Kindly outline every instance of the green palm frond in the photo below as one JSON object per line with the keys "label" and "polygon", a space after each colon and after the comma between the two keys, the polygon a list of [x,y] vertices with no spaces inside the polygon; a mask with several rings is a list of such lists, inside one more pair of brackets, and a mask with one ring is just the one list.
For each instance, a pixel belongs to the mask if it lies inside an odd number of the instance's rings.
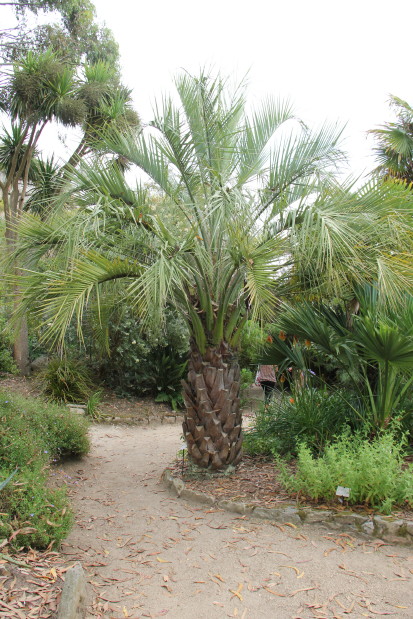
{"label": "green palm frond", "polygon": [[268,99],[262,103],[261,108],[256,111],[247,119],[240,136],[238,149],[239,157],[237,176],[237,185],[241,186],[248,182],[252,179],[262,174],[268,162],[269,151],[268,150],[270,142],[279,128],[289,120],[295,118],[292,106],[289,101]]}
{"label": "green palm frond", "polygon": [[[49,327],[44,336],[44,340],[53,345],[64,346],[64,336],[71,322],[75,317],[80,338],[82,330],[82,317],[91,295],[103,283],[118,279],[138,277],[142,271],[141,267],[135,262],[118,259],[110,260],[104,256],[94,251],[88,251],[83,259],[75,260],[71,270],[62,272],[48,271],[36,274],[29,273],[22,278],[22,285],[27,284],[24,304],[21,311],[26,310],[32,303],[38,307],[36,311],[43,319],[47,315],[49,322]],[[42,299],[38,305],[37,299]]]}
{"label": "green palm frond", "polygon": [[413,339],[412,334],[409,335],[397,325],[393,325],[386,321],[375,321],[371,316],[367,315],[360,319],[356,319],[354,327],[354,332],[357,343],[364,349],[365,356],[372,361],[380,363],[390,363],[399,368],[413,368]]}

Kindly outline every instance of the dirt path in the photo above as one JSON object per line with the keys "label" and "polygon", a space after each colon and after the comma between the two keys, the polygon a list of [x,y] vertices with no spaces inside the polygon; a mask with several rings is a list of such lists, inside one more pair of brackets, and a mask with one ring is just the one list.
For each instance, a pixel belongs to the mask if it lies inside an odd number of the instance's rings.
{"label": "dirt path", "polygon": [[89,457],[65,467],[66,478],[72,490],[77,522],[62,549],[69,562],[79,558],[87,571],[95,595],[87,616],[117,619],[166,616],[172,619],[211,619],[224,617],[294,619],[392,616],[413,618],[413,548],[386,545],[313,527],[299,529],[284,527],[189,503],[175,497],[159,483],[160,475],[179,449],[180,425],[149,427],[94,426],[92,430],[93,449]]}

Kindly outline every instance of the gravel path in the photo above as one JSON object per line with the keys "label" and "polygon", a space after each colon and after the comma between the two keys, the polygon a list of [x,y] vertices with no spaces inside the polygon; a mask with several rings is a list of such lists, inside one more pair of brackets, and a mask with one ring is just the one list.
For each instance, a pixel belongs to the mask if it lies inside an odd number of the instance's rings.
{"label": "gravel path", "polygon": [[171,462],[180,446],[180,425],[144,427],[95,426],[91,430],[93,447],[90,455],[80,462],[67,464],[65,470],[77,516],[77,522],[62,548],[69,563],[79,559],[85,568],[93,590],[93,597],[87,616],[117,619],[166,616],[170,619],[210,619],[227,617],[288,619],[333,618],[337,619],[385,616],[413,618],[413,548],[389,545],[315,527],[298,528],[255,520],[178,499],[159,482],[162,471]]}

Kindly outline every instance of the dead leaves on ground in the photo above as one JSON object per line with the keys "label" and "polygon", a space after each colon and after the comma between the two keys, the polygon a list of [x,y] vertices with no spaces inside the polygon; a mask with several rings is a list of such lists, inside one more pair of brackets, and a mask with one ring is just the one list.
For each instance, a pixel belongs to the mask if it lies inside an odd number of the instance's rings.
{"label": "dead leaves on ground", "polygon": [[11,562],[7,559],[0,559],[0,616],[9,619],[48,619],[55,616],[66,571],[72,566],[61,566],[62,559],[59,553],[49,550],[42,553],[31,550],[27,553],[20,553],[11,557],[16,562]]}

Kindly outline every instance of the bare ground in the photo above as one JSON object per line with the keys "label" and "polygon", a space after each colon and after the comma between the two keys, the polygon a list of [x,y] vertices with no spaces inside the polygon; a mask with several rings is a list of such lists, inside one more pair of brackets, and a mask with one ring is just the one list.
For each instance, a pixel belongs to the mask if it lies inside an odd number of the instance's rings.
{"label": "bare ground", "polygon": [[66,465],[64,470],[77,514],[77,523],[62,548],[69,563],[79,559],[86,569],[93,591],[88,617],[155,617],[166,616],[176,619],[238,617],[253,619],[263,617],[306,619],[313,618],[375,617],[379,615],[413,618],[413,548],[393,546],[315,527],[298,529],[288,525],[281,526],[234,515],[206,506],[191,504],[177,498],[160,484],[161,472],[171,461],[179,448],[180,426],[176,424],[147,427],[96,426],[92,428],[93,451],[83,462]]}
{"label": "bare ground", "polygon": [[[295,619],[393,616],[413,618],[413,548],[388,545],[381,542],[314,527],[299,529],[260,521],[178,499],[159,482],[162,471],[173,461],[180,446],[181,425],[168,417],[150,413],[135,426],[96,425],[91,428],[92,453],[81,461],[68,463],[60,468],[59,476],[68,486],[77,517],[75,526],[62,548],[63,556],[52,553],[26,555],[23,560],[32,564],[31,576],[19,583],[19,575],[26,572],[8,564],[8,571],[18,582],[0,579],[0,599],[10,607],[0,607],[0,617],[52,617],[66,569],[78,560],[83,563],[92,592],[87,618],[119,618],[168,617],[175,619],[213,619],[222,617]],[[134,416],[146,405],[120,404],[116,398],[112,404],[122,406],[125,418]],[[20,383],[18,388],[26,394],[33,393],[32,383]],[[255,480],[242,472],[244,489]],[[27,587],[34,578],[38,584]]]}

